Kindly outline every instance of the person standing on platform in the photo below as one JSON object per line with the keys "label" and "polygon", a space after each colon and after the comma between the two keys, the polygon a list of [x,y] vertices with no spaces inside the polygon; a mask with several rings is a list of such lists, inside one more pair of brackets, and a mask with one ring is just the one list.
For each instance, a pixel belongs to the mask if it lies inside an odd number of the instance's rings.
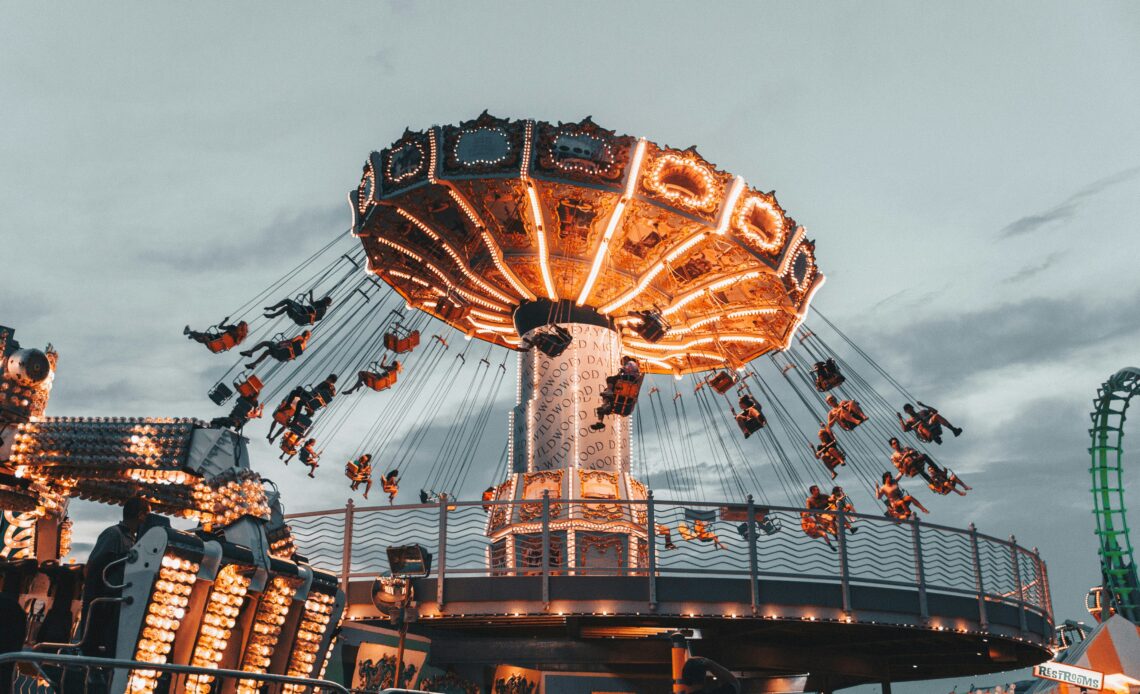
{"label": "person standing on platform", "polygon": [[81,633],[86,637],[81,647],[83,655],[110,658],[115,657],[116,642],[118,629],[119,604],[112,602],[91,603],[98,598],[112,598],[121,596],[121,589],[112,586],[120,586],[123,582],[125,559],[138,538],[139,531],[150,514],[150,503],[144,498],[132,497],[124,504],[122,521],[104,530],[99,536],[86,563],[83,593]]}

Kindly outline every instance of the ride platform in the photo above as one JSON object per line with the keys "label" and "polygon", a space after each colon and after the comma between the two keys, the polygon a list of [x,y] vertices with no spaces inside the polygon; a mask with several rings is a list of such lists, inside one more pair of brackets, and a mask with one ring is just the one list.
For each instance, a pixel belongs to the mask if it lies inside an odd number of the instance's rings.
{"label": "ride platform", "polygon": [[[859,684],[976,675],[1019,668],[1046,660],[1053,627],[1045,566],[1034,551],[977,532],[918,522],[902,522],[876,516],[844,513],[834,551],[799,531],[799,508],[664,501],[618,500],[654,539],[638,562],[594,568],[566,561],[578,548],[557,557],[550,545],[536,566],[495,567],[487,562],[492,545],[484,530],[495,507],[516,502],[455,502],[408,506],[354,507],[289,516],[300,550],[314,563],[347,578],[347,620],[384,626],[389,621],[372,603],[372,580],[385,571],[384,547],[417,541],[436,556],[431,575],[413,581],[415,602],[409,632],[430,640],[431,666],[474,673],[509,666],[543,674],[573,672],[619,679],[625,691],[658,691],[654,678],[669,671],[669,633],[686,632],[691,653],[714,658],[747,680],[745,691],[826,691]],[[650,526],[674,527],[697,516],[706,518],[721,547],[672,535],[675,549],[664,549],[666,539],[649,531]],[[764,516],[773,533],[728,520]],[[593,500],[560,499],[553,503],[569,512]],[[546,538],[557,519],[541,518]]]}

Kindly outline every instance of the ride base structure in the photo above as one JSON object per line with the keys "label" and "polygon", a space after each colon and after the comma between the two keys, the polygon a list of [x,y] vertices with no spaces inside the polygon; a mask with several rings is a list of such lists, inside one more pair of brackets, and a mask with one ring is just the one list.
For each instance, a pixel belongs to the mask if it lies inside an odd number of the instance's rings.
{"label": "ride base structure", "polygon": [[[473,121],[412,132],[367,159],[360,185],[348,196],[369,272],[392,287],[407,304],[468,336],[519,351],[518,388],[510,425],[508,476],[477,503],[443,496],[431,505],[355,506],[291,515],[290,521],[318,566],[338,567],[347,584],[349,622],[383,625],[387,618],[371,603],[381,547],[415,542],[436,556],[431,576],[415,579],[411,632],[430,641],[431,662],[484,686],[523,682],[546,691],[664,691],[670,657],[668,633],[684,630],[692,653],[716,659],[742,676],[749,691],[828,691],[857,683],[941,677],[1017,668],[1047,658],[1052,625],[1045,568],[1035,551],[970,530],[843,512],[782,507],[743,498],[722,503],[659,499],[631,472],[633,416],[646,374],[708,374],[707,387],[721,394],[737,387],[749,361],[789,347],[822,280],[807,233],[767,194],[708,163],[693,150],[675,150],[601,128],[588,119],[574,124],[503,120],[484,114]],[[836,529],[834,549],[793,530],[802,524]],[[844,380],[836,370],[820,390],[832,389]]]}

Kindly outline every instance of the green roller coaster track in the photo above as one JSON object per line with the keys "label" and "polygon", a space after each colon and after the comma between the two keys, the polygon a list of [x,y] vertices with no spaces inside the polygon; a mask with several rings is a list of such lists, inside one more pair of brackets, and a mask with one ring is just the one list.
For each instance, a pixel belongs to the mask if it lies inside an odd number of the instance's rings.
{"label": "green roller coaster track", "polygon": [[1090,469],[1100,557],[1106,602],[1110,600],[1117,613],[1134,622],[1140,621],[1140,590],[1125,511],[1122,463],[1124,455],[1123,440],[1123,427],[1131,397],[1140,392],[1140,368],[1125,368],[1110,377],[1099,389],[1092,414],[1091,443],[1090,451],[1092,462]]}

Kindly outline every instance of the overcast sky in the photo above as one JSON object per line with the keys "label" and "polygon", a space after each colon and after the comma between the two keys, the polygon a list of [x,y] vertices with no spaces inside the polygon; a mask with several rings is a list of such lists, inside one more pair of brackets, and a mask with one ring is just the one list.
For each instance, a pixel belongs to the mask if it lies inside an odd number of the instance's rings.
{"label": "overcast sky", "polygon": [[[937,519],[1040,546],[1050,568],[1057,618],[1085,618],[1082,594],[1099,580],[1088,491],[1087,414],[1097,386],[1119,367],[1140,364],[1140,240],[1140,7],[1134,3],[1033,3],[1015,3],[366,3],[306,4],[0,3],[0,318],[27,347],[53,342],[62,354],[49,415],[217,415],[204,396],[218,365],[183,339],[182,325],[215,321],[349,225],[344,195],[356,184],[364,158],[404,132],[473,117],[485,108],[500,116],[574,121],[588,114],[607,127],[681,147],[697,144],[705,158],[770,190],[818,243],[819,266],[830,277],[816,304],[920,397],[935,402],[968,430],[948,459],[976,488]],[[254,467],[281,483],[290,511],[340,505],[346,492],[334,473],[303,486],[300,471],[259,460]],[[105,516],[79,504],[88,532]]]}

